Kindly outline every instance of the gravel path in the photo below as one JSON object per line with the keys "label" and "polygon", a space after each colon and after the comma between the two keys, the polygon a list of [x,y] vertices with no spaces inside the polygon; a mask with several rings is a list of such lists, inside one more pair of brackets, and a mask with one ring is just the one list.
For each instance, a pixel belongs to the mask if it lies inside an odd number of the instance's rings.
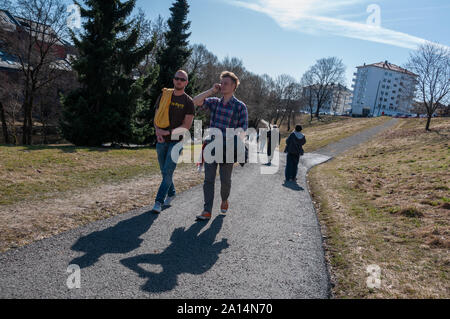
{"label": "gravel path", "polygon": [[[217,215],[220,203],[217,199],[220,183],[216,183],[216,200],[213,219],[208,223],[195,223],[195,216],[201,212],[203,204],[202,185],[179,194],[172,207],[165,210],[158,216],[149,213],[150,206],[105,220],[96,222],[0,255],[0,298],[226,298],[328,298],[330,294],[329,278],[324,257],[320,227],[307,187],[306,174],[308,169],[366,140],[396,123],[393,121],[317,151],[313,154],[304,154],[299,172],[298,184],[284,184],[284,155],[280,156],[280,165],[269,167],[257,163],[234,169],[229,213],[226,217]],[[66,283],[69,277],[68,266],[74,264],[80,266],[80,280],[81,288],[69,289]]]}

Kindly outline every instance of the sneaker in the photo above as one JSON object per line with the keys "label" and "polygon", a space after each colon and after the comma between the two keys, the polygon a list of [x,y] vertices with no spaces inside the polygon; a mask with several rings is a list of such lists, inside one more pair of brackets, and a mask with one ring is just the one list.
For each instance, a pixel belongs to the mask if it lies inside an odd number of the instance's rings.
{"label": "sneaker", "polygon": [[223,201],[221,205],[221,212],[222,214],[226,214],[229,208],[229,204],[228,199],[227,201]]}
{"label": "sneaker", "polygon": [[163,206],[170,206],[172,201],[175,199],[176,195],[172,196],[168,196],[164,202]]}
{"label": "sneaker", "polygon": [[162,206],[161,203],[157,202],[156,202],[152,210],[152,213],[156,214],[160,214],[162,210]]}
{"label": "sneaker", "polygon": [[201,214],[203,215],[197,216],[197,220],[200,221],[207,221],[211,219],[211,213],[205,211]]}

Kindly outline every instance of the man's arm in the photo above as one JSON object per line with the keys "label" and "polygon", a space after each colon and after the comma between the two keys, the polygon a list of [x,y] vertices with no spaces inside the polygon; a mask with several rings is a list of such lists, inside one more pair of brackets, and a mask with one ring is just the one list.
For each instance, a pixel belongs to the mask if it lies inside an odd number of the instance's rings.
{"label": "man's arm", "polygon": [[243,139],[244,140],[247,134],[248,126],[248,111],[246,106],[244,105],[242,105],[242,109],[240,110],[238,126],[239,127],[243,129],[243,131],[240,135],[241,139]]}
{"label": "man's arm", "polygon": [[190,129],[192,126],[194,115],[186,115],[181,126],[176,128],[172,130],[172,135],[182,135],[186,130],[190,130]]}
{"label": "man's arm", "polygon": [[204,105],[205,99],[211,96],[216,94],[220,91],[221,85],[217,83],[212,87],[212,88],[196,96],[193,100],[194,106],[200,107]]}

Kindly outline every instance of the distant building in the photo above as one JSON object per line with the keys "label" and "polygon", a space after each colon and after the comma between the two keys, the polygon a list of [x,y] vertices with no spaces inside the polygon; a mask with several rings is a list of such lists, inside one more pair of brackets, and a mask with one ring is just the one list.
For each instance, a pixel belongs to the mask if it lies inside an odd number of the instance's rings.
{"label": "distant building", "polygon": [[[324,93],[328,98],[323,102],[320,108],[319,112],[321,113],[333,115],[342,115],[348,113],[351,108],[351,103],[353,94],[351,90],[340,84],[333,84],[327,88],[328,93]],[[303,93],[304,97],[308,97],[311,93],[311,98],[310,100],[312,104],[313,113],[316,113],[318,105],[317,98],[314,93],[317,88],[316,86],[311,86],[303,88]]]}
{"label": "distant building", "polygon": [[371,116],[392,115],[410,115],[415,91],[417,75],[409,71],[386,61],[378,63],[356,67],[359,70],[355,73],[354,84],[352,85],[354,94],[352,104],[352,116]]}
{"label": "distant building", "polygon": [[[20,34],[25,32],[39,35],[40,40],[46,43],[52,42],[52,54],[54,58],[52,65],[54,68],[65,71],[70,71],[71,69],[70,64],[68,59],[75,56],[75,49],[66,41],[59,38],[55,38],[56,32],[48,26],[24,19],[24,18],[13,16],[9,11],[0,9],[0,26],[1,32],[5,32],[18,41],[23,41],[24,37]],[[12,71],[20,69],[20,65],[16,57],[8,53],[6,48],[0,43],[0,71]],[[58,39],[55,43],[54,39]]]}

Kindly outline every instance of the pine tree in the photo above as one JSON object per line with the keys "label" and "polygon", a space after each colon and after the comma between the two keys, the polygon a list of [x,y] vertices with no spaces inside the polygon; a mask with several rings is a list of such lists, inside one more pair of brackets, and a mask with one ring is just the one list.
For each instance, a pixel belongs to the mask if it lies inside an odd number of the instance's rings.
{"label": "pine tree", "polygon": [[163,88],[169,88],[173,87],[173,77],[177,70],[181,69],[186,63],[192,51],[189,45],[188,39],[191,34],[187,32],[190,26],[190,22],[186,20],[189,12],[189,5],[187,0],[176,0],[170,9],[171,13],[171,16],[168,21],[168,30],[164,35],[164,44],[159,50],[156,59],[156,61],[160,69],[158,78],[155,85],[153,86],[147,101],[150,109],[147,114],[148,118],[148,121],[153,123],[153,118],[155,110],[154,105]]}
{"label": "pine tree", "polygon": [[86,8],[81,7],[81,14],[84,19],[84,31],[79,38],[72,34],[72,39],[79,54],[72,67],[77,73],[81,87],[63,98],[63,116],[60,124],[63,135],[69,141],[77,145],[100,146],[105,143],[129,143],[135,141],[143,132],[135,127],[135,115],[144,90],[154,82],[155,72],[150,71],[145,79],[135,79],[133,72],[155,45],[155,40],[138,48],[139,28],[132,28],[133,22],[127,19],[135,6],[136,0],[131,0],[123,2],[119,0],[84,0]]}

